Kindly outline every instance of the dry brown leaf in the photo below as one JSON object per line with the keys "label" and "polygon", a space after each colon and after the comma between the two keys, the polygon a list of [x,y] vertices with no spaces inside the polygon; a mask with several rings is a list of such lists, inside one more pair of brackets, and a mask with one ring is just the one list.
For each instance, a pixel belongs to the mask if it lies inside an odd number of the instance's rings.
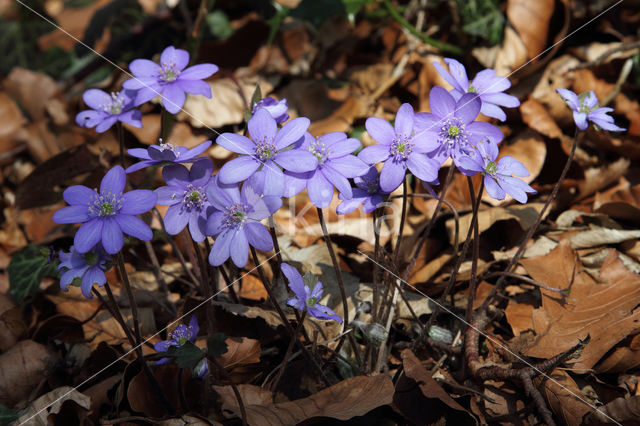
{"label": "dry brown leaf", "polygon": [[241,279],[241,287],[238,296],[245,299],[258,301],[267,299],[268,295],[263,283],[259,278],[251,274],[245,274]]}
{"label": "dry brown leaf", "polygon": [[17,142],[15,139],[15,133],[24,125],[25,120],[19,108],[13,100],[4,92],[0,92],[0,117],[3,117],[2,124],[0,127],[0,152],[8,151],[17,147]]}
{"label": "dry brown leaf", "polygon": [[51,424],[49,416],[60,412],[62,407],[66,402],[71,401],[88,412],[91,408],[91,398],[84,394],[69,386],[62,386],[41,396],[33,402],[17,421],[17,424],[25,424],[43,426]]}
{"label": "dry brown leaf", "polygon": [[505,310],[505,314],[508,322],[515,336],[519,336],[524,331],[533,329],[533,316],[534,306],[522,303],[516,303],[510,300],[509,304]]}
{"label": "dry brown leaf", "polygon": [[617,244],[626,241],[638,239],[640,238],[640,230],[624,230],[599,227],[594,226],[587,230],[582,231],[569,237],[570,245],[574,249],[586,248],[609,244]]}
{"label": "dry brown leaf", "polygon": [[581,425],[583,416],[593,410],[590,406],[577,399],[575,395],[585,398],[580,389],[576,383],[567,372],[561,369],[555,369],[550,375],[554,380],[539,377],[534,380],[534,385],[539,386],[542,382],[542,387],[541,391],[555,415],[562,420],[562,423],[569,426],[577,426]]}
{"label": "dry brown leaf", "polygon": [[[144,372],[139,372],[129,383],[126,393],[131,408],[136,411],[144,413],[149,416],[159,418],[167,414],[165,407],[161,406],[156,398],[153,386]],[[165,395],[172,407],[181,407],[178,391],[177,392],[179,382],[186,393],[189,389],[188,383],[193,385],[193,381],[190,382],[191,377],[189,370],[184,370],[182,375],[178,374],[180,369],[173,363],[171,364],[161,365],[154,369],[153,373],[156,379],[164,391]]]}
{"label": "dry brown leaf", "polygon": [[613,350],[609,355],[596,365],[594,369],[598,374],[605,373],[618,373],[628,371],[640,366],[640,334],[637,334],[632,337],[628,343],[628,345],[624,342]]}
{"label": "dry brown leaf", "polygon": [[[66,8],[55,17],[58,25],[65,30],[57,29],[42,36],[38,40],[39,47],[44,51],[54,46],[60,47],[66,50],[71,50],[75,45],[77,39],[83,40],[85,31],[89,25],[95,12],[111,2],[111,0],[98,0],[85,7],[72,7]],[[108,41],[108,31],[105,31],[101,40],[99,40],[94,47],[96,51],[101,52]]]}
{"label": "dry brown leaf", "polygon": [[15,99],[28,113],[32,120],[39,120],[46,117],[47,104],[51,98],[55,97],[61,93],[60,89],[54,80],[46,74],[39,73],[18,67],[15,67],[5,79],[3,85],[7,93]]}
{"label": "dry brown leaf", "polygon": [[579,187],[579,198],[584,198],[605,187],[617,180],[626,173],[630,165],[630,161],[626,158],[619,158],[618,160],[610,164],[599,167],[590,168],[584,171],[584,180],[581,181]]}
{"label": "dry brown leaf", "polygon": [[590,335],[592,339],[572,366],[575,371],[584,372],[593,367],[611,348],[628,335],[640,331],[640,311],[637,307],[640,302],[640,276],[628,271],[613,250],[601,268],[600,276],[606,283],[600,284],[583,271],[567,241],[563,240],[559,245],[546,256],[520,261],[532,278],[552,288],[571,289],[566,302],[555,293],[544,289],[540,290],[543,295],[542,307],[533,311],[534,330],[537,336],[535,342],[525,351],[526,355],[541,358],[549,358],[573,346],[578,340]]}
{"label": "dry brown leaf", "polygon": [[528,55],[527,48],[520,37],[513,28],[507,26],[505,29],[503,42],[496,54],[495,61],[492,68],[496,69],[498,75],[505,76],[526,62]]}
{"label": "dry brown leaf", "polygon": [[[271,393],[257,386],[243,384],[237,386],[245,406],[248,423],[254,425],[296,425],[305,420],[317,417],[325,417],[342,420],[347,420],[353,417],[363,415],[376,408],[391,403],[394,391],[394,385],[390,378],[383,374],[372,376],[359,376],[346,379],[334,385],[320,391],[308,397],[289,402],[273,403]],[[236,398],[230,386],[213,386],[221,397],[223,412],[232,412],[234,417],[240,417],[240,412]]]}
{"label": "dry brown leaf", "polygon": [[351,128],[354,120],[366,115],[368,110],[368,103],[365,97],[357,96],[351,96],[328,117],[324,119],[313,121],[308,130],[312,135],[317,136],[331,132],[348,132]]}
{"label": "dry brown leaf", "polygon": [[527,50],[528,58],[532,59],[542,52],[546,46],[549,23],[551,17],[553,13],[555,4],[554,0],[541,0],[534,2],[527,0],[508,0],[506,13],[509,21],[513,25],[520,36]]}
{"label": "dry brown leaf", "polygon": [[624,177],[620,177],[619,182],[617,185],[603,192],[597,192],[594,200],[593,207],[594,211],[608,215],[613,218],[638,224],[640,223],[640,185],[636,185],[632,186]]}
{"label": "dry brown leaf", "polygon": [[523,121],[536,131],[550,138],[562,138],[563,134],[561,129],[550,115],[546,108],[539,102],[532,98],[530,98],[521,104],[520,109],[522,115]]}
{"label": "dry brown leaf", "polygon": [[592,412],[585,420],[585,424],[596,423],[601,423],[610,424],[612,419],[618,422],[625,422],[625,424],[635,424],[640,417],[640,395],[635,395],[628,398],[617,398],[601,407],[596,411]]}
{"label": "dry brown leaf", "polygon": [[261,346],[258,340],[244,337],[238,338],[231,337],[226,339],[226,342],[228,350],[219,359],[222,366],[229,371],[239,367],[260,362]]}
{"label": "dry brown leaf", "polygon": [[28,397],[34,388],[44,379],[47,369],[51,368],[56,361],[56,356],[45,346],[31,340],[24,340],[19,342],[6,352],[0,355],[0,403],[11,407],[24,398]]}

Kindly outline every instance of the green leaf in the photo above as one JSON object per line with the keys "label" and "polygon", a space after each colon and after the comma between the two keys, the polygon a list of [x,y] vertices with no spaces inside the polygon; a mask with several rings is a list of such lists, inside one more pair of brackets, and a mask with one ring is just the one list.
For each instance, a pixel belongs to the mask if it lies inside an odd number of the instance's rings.
{"label": "green leaf", "polygon": [[11,261],[8,268],[10,288],[11,295],[19,302],[23,301],[25,298],[33,296],[38,289],[42,280],[45,276],[58,277],[57,266],[57,262],[49,260],[48,251],[46,248],[32,245],[28,245],[18,252]]}
{"label": "green leaf", "polygon": [[218,358],[229,350],[226,343],[226,336],[221,333],[215,333],[207,338],[207,343],[208,353],[210,357]]}
{"label": "green leaf", "polygon": [[231,36],[234,31],[230,24],[229,20],[225,13],[220,10],[217,10],[213,12],[208,14],[205,21],[207,30],[209,35],[214,39],[223,40]]}
{"label": "green leaf", "polygon": [[354,15],[358,13],[363,7],[369,4],[373,0],[341,0],[344,6],[345,12],[349,15]]}
{"label": "green leaf", "polygon": [[207,355],[199,348],[190,342],[187,342],[180,346],[170,346],[168,350],[163,354],[168,357],[173,358],[180,368],[187,368],[192,369]]}
{"label": "green leaf", "polygon": [[5,425],[7,425],[13,422],[19,418],[18,414],[14,411],[8,408],[1,404],[0,405],[0,424]]}

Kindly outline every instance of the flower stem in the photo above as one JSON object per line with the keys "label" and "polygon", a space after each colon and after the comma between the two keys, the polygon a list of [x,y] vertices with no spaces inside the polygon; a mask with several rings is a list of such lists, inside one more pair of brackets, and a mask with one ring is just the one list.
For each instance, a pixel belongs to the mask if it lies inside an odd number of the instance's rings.
{"label": "flower stem", "polygon": [[136,344],[141,344],[142,340],[139,325],[138,313],[137,306],[131,287],[129,279],[125,269],[124,260],[121,252],[119,252],[117,256],[117,261],[120,272],[121,278],[125,288],[130,304],[134,327],[134,333],[136,340]]}
{"label": "flower stem", "polygon": [[378,214],[380,209],[376,208],[373,212],[372,219],[373,217],[374,239],[374,260],[375,258],[374,267],[372,280],[373,292],[373,302],[372,309],[373,323],[377,322],[378,315],[379,297],[378,280],[379,268],[378,264],[379,260],[380,238],[380,224],[376,222],[378,222]]}
{"label": "flower stem", "polygon": [[406,217],[406,213],[408,201],[407,192],[407,177],[403,181],[403,191],[402,202],[401,215],[399,229],[394,252],[393,259],[393,266],[397,267],[399,271],[398,259],[400,251],[401,241],[403,236]]}
{"label": "flower stem", "polygon": [[481,200],[484,187],[484,180],[481,180],[481,182],[476,201],[473,184],[471,177],[467,177],[472,204],[476,210],[472,216],[474,220],[471,225],[473,228],[473,247],[471,273],[469,284],[467,306],[465,317],[467,324],[470,323],[473,310],[473,302],[474,302],[477,285],[477,267],[479,255],[479,236],[478,213],[479,205]]}
{"label": "flower stem", "polygon": [[245,407],[240,393],[235,383],[231,379],[230,375],[219,362],[216,358],[212,356],[208,356],[207,359],[212,362],[221,374],[228,380],[236,398],[239,406],[240,413],[243,426],[247,426],[247,415]]}
{"label": "flower stem", "polygon": [[[559,189],[567,174],[574,157],[579,141],[580,130],[576,128],[571,150],[568,158],[557,182],[534,223],[529,229],[515,254],[511,259],[505,271],[510,272],[515,266],[525,252],[527,242],[533,235],[540,224],[545,213],[552,201],[557,196]],[[485,300],[480,309],[485,310],[506,281],[507,276],[503,275],[498,280]]]}
{"label": "flower stem", "polygon": [[301,329],[303,330],[303,323],[306,317],[306,310],[302,312],[300,321],[298,323],[293,336],[289,344],[285,354],[279,371],[271,387],[275,391],[279,382],[283,375],[288,361],[291,355],[293,348],[294,347]]}
{"label": "flower stem", "polygon": [[120,159],[119,157],[120,164],[123,168],[125,166],[124,153],[124,133],[123,126],[121,122],[117,122],[116,125],[119,143],[119,149]]}

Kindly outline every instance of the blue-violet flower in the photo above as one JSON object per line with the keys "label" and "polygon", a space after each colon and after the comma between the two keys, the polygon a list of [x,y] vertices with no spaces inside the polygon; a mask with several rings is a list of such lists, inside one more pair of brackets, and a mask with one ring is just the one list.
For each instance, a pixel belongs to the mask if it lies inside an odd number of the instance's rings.
{"label": "blue-violet flower", "polygon": [[323,284],[310,274],[306,274],[304,279],[295,268],[283,262],[280,267],[282,271],[289,281],[289,287],[295,296],[287,300],[287,304],[302,311],[306,311],[313,317],[319,319],[327,320],[331,319],[342,323],[342,318],[328,307],[319,303],[323,292]]}
{"label": "blue-violet flower", "polygon": [[150,146],[146,149],[142,148],[135,148],[127,150],[128,154],[142,160],[130,166],[126,169],[126,173],[130,173],[147,167],[153,165],[168,165],[176,163],[185,163],[197,161],[197,157],[208,149],[211,145],[212,141],[208,140],[190,149],[182,146],[175,146],[170,143],[166,143],[159,139],[159,144]]}
{"label": "blue-violet flower", "polygon": [[[183,324],[178,325],[173,332],[168,333],[168,340],[158,342],[154,345],[154,349],[158,352],[167,352],[171,346],[179,347],[188,342],[194,343],[197,337],[199,330],[199,325],[196,317],[194,314],[191,318],[188,326]],[[208,365],[205,358],[202,362],[197,365],[194,369],[198,378],[203,378],[206,374],[208,370]],[[156,365],[164,364],[170,361],[170,358],[164,357],[157,361]]]}
{"label": "blue-violet flower", "polygon": [[599,107],[598,100],[593,91],[585,92],[578,96],[577,94],[567,89],[557,89],[557,91],[563,99],[573,111],[574,120],[578,128],[584,131],[588,126],[588,121],[593,122],[597,127],[611,131],[622,131],[627,130],[614,124],[614,118],[606,114],[614,110],[609,107]]}
{"label": "blue-violet flower", "polygon": [[253,108],[252,115],[256,113],[258,109],[262,108],[266,110],[274,119],[279,124],[284,122],[289,119],[288,110],[288,105],[285,97],[279,101],[271,97],[265,97],[256,103]]}
{"label": "blue-violet flower", "polygon": [[84,103],[91,109],[82,111],[76,115],[76,123],[83,127],[90,128],[95,127],[97,132],[101,133],[107,130],[118,121],[129,124],[138,128],[142,127],[141,119],[142,115],[140,111],[133,109],[136,91],[126,90],[109,94],[99,89],[90,89],[84,92],[83,97]]}
{"label": "blue-violet flower", "polygon": [[352,198],[348,199],[341,194],[338,195],[342,201],[336,208],[337,214],[346,214],[362,206],[362,212],[369,213],[379,207],[387,193],[382,191],[379,185],[379,173],[375,167],[371,166],[365,175],[354,178],[354,182],[357,187],[352,189]]}
{"label": "blue-violet flower", "polygon": [[60,263],[57,270],[62,274],[60,281],[60,286],[63,291],[68,291],[67,288],[77,277],[81,280],[81,290],[83,295],[88,298],[93,298],[91,291],[93,284],[104,285],[106,281],[105,271],[107,270],[107,263],[111,260],[99,243],[94,247],[85,253],[81,253],[76,250],[75,246],[71,246],[69,253],[59,251]]}

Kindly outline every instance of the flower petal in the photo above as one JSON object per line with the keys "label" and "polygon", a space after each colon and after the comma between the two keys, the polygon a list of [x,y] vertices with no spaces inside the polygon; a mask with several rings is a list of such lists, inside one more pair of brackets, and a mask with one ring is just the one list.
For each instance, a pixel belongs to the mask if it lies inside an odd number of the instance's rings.
{"label": "flower petal", "polygon": [[452,96],[443,88],[439,86],[434,86],[431,90],[429,96],[429,104],[431,112],[438,118],[452,117],[456,106],[456,102]]}
{"label": "flower petal", "polygon": [[252,222],[250,221],[245,224],[244,230],[245,228],[246,237],[249,244],[259,250],[267,252],[273,249],[273,242],[270,234],[266,227],[258,222]]}
{"label": "flower petal", "polygon": [[481,141],[487,138],[498,144],[504,137],[501,131],[495,126],[489,123],[485,122],[480,122],[476,121],[468,124],[465,129],[468,133],[468,138],[469,142],[473,145],[477,145]]}
{"label": "flower petal", "polygon": [[365,148],[358,154],[358,158],[364,162],[370,165],[385,161],[390,156],[389,147],[388,145],[372,145]]}
{"label": "flower petal", "polygon": [[110,192],[114,194],[119,194],[123,192],[126,182],[126,175],[123,168],[118,165],[110,169],[103,178],[101,182],[100,189],[100,193],[103,194]]}
{"label": "flower petal", "polygon": [[[277,129],[277,123],[267,111],[263,109],[259,109],[249,120],[247,126],[251,138],[254,142],[263,141],[261,140],[272,141],[276,137]],[[255,149],[254,145],[253,149]]]}
{"label": "flower petal", "polygon": [[573,111],[573,114],[574,120],[577,126],[580,130],[584,130],[588,127],[587,118],[587,113],[577,111]]}
{"label": "flower petal", "polygon": [[289,282],[288,286],[297,297],[299,299],[305,300],[306,296],[304,282],[302,277],[300,273],[293,267],[288,264],[283,262],[281,265],[281,270]]}
{"label": "flower petal", "polygon": [[104,108],[111,105],[112,98],[109,94],[101,90],[97,89],[87,89],[83,94],[83,100],[86,105],[95,110],[99,111],[103,111]]}
{"label": "flower petal", "polygon": [[152,232],[149,226],[143,221],[137,217],[129,215],[124,215],[120,214],[115,216],[115,220],[119,225],[121,230],[126,234],[138,239],[142,241],[150,241],[153,236]]}
{"label": "flower petal", "polygon": [[351,154],[361,147],[361,143],[357,138],[353,138],[344,139],[332,144],[326,144],[329,148],[328,158],[333,159],[345,156]]}
{"label": "flower petal", "polygon": [[330,167],[339,172],[343,176],[347,178],[355,178],[368,172],[370,166],[363,161],[358,157],[351,155],[346,155],[346,156],[331,159],[326,162],[324,167]]}
{"label": "flower petal", "polygon": [[477,94],[473,93],[467,93],[458,100],[456,104],[456,109],[454,115],[466,124],[474,121],[481,109],[482,102]]}
{"label": "flower petal", "polygon": [[191,159],[195,158],[204,152],[212,145],[212,141],[208,140],[192,148],[187,150],[188,151],[183,154],[181,154],[179,159]]}
{"label": "flower petal", "polygon": [[183,108],[186,97],[185,92],[181,89],[179,85],[175,83],[166,84],[162,93],[162,104],[167,111],[173,114],[177,113]]}
{"label": "flower petal", "polygon": [[527,169],[521,162],[510,156],[504,156],[498,161],[497,168],[497,172],[500,174],[504,174],[509,176],[513,175],[521,177],[526,177],[530,175],[529,171]]}
{"label": "flower petal", "polygon": [[109,219],[103,220],[102,239],[102,244],[106,252],[110,254],[114,254],[118,253],[121,249],[123,245],[123,236],[122,231],[115,219],[111,218]]}
{"label": "flower petal", "polygon": [[240,156],[224,164],[218,173],[218,176],[221,183],[226,184],[231,184],[240,182],[245,180],[255,172],[260,165],[260,162],[251,156]]}
{"label": "flower petal", "polygon": [[414,111],[411,105],[407,103],[403,103],[400,107],[397,112],[395,122],[395,134],[409,136],[413,135],[414,115]]}
{"label": "flower petal", "polygon": [[222,211],[216,211],[210,215],[207,221],[205,229],[205,234],[207,235],[214,236],[222,232],[225,228],[225,221],[224,223],[225,215]]}
{"label": "flower petal", "polygon": [[387,121],[377,117],[371,117],[366,120],[365,125],[366,129],[369,134],[374,140],[380,144],[385,145],[390,145],[395,137],[395,130]]}
{"label": "flower petal", "polygon": [[202,242],[206,238],[205,233],[207,220],[206,215],[197,212],[193,211],[187,215],[188,219],[189,231],[191,236],[194,241],[198,242]]}
{"label": "flower petal", "polygon": [[406,173],[406,162],[396,162],[392,160],[388,160],[383,165],[380,177],[380,188],[384,191],[389,193],[393,191],[401,185]]}
{"label": "flower petal", "polygon": [[302,138],[310,125],[310,120],[305,117],[298,117],[288,122],[277,132],[274,141],[277,150],[281,150],[296,142]]}
{"label": "flower petal", "polygon": [[137,77],[143,77],[156,78],[161,71],[161,67],[154,62],[146,59],[136,59],[129,64],[129,68],[132,74]]}
{"label": "flower petal", "polygon": [[281,197],[284,192],[284,175],[282,171],[275,163],[271,161],[267,161],[262,169],[265,172],[264,177],[264,195],[274,196]]}
{"label": "flower petal", "polygon": [[315,170],[318,166],[318,158],[308,151],[299,149],[294,149],[277,153],[274,159],[275,162],[286,170],[297,173],[302,173]]}
{"label": "flower petal", "polygon": [[89,188],[83,185],[74,185],[67,188],[63,193],[63,197],[66,202],[70,205],[82,205],[86,208],[87,206],[97,194],[96,191]]}
{"label": "flower petal", "polygon": [[97,219],[93,219],[83,224],[78,230],[74,238],[74,248],[80,253],[85,253],[92,249],[102,238],[103,220]]}
{"label": "flower petal", "polygon": [[452,84],[455,88],[462,92],[466,92],[469,87],[469,82],[465,67],[458,61],[454,59],[450,58],[445,58],[444,61],[448,65],[450,73],[454,80],[456,84]]}
{"label": "flower petal", "polygon": [[95,129],[97,133],[102,133],[104,132],[113,126],[118,120],[118,116],[114,116],[108,115],[97,125]]}
{"label": "flower petal", "polygon": [[520,102],[517,97],[505,93],[499,92],[501,93],[493,93],[483,94],[481,97],[483,103],[487,102],[505,107],[513,108],[520,106]]}
{"label": "flower petal", "polygon": [[221,146],[230,151],[241,154],[246,155],[253,155],[256,149],[256,145],[253,141],[248,138],[244,136],[231,133],[222,133],[216,140],[216,144]]}
{"label": "flower petal", "polygon": [[209,181],[213,172],[214,166],[212,161],[207,158],[203,157],[197,160],[192,166],[189,172],[189,180],[191,184],[195,187],[204,187]]}
{"label": "flower petal", "polygon": [[182,231],[189,221],[189,214],[182,209],[182,204],[177,204],[170,207],[167,211],[164,218],[164,222],[167,233],[171,235],[176,235]]}
{"label": "flower petal", "polygon": [[128,215],[134,215],[141,214],[150,210],[155,206],[158,198],[157,194],[153,191],[149,190],[133,190],[123,194],[122,207],[118,213]]}
{"label": "flower petal", "polygon": [[189,61],[189,53],[185,50],[181,49],[177,49],[173,46],[169,46],[164,49],[161,55],[160,60],[161,64],[166,67],[174,66],[174,69],[180,71],[184,69],[188,65]]}
{"label": "flower petal", "polygon": [[308,181],[307,188],[309,198],[313,205],[319,208],[323,208],[328,207],[331,202],[334,193],[333,186],[323,175],[322,173],[315,173],[313,177]]}
{"label": "flower petal", "polygon": [[211,76],[216,73],[220,68],[214,64],[204,63],[202,64],[198,64],[187,68],[182,71],[178,77],[182,80],[200,80],[205,79]]}
{"label": "flower petal", "polygon": [[176,83],[180,90],[190,94],[197,95],[201,95],[207,98],[211,98],[212,93],[211,90],[211,86],[207,82],[200,80],[187,80],[179,79]]}
{"label": "flower petal", "polygon": [[494,179],[489,175],[485,175],[484,180],[485,189],[489,195],[493,198],[497,200],[504,200],[506,195],[504,191]]}
{"label": "flower petal", "polygon": [[249,248],[247,238],[243,228],[236,231],[234,236],[231,240],[230,248],[229,249],[231,257],[235,265],[239,268],[243,268],[246,264],[248,260],[248,254]]}
{"label": "flower petal", "polygon": [[486,102],[482,102],[481,113],[488,117],[496,118],[501,121],[505,121],[507,117],[505,112],[498,106],[494,104]]}
{"label": "flower petal", "polygon": [[351,186],[348,180],[339,172],[328,165],[327,165],[320,170],[320,171],[324,176],[338,191],[344,195],[347,199],[352,197],[352,193]]}
{"label": "flower petal", "polygon": [[432,182],[438,178],[439,165],[436,161],[429,158],[424,154],[415,153],[409,156],[407,160],[407,166],[413,175],[426,182]]}

